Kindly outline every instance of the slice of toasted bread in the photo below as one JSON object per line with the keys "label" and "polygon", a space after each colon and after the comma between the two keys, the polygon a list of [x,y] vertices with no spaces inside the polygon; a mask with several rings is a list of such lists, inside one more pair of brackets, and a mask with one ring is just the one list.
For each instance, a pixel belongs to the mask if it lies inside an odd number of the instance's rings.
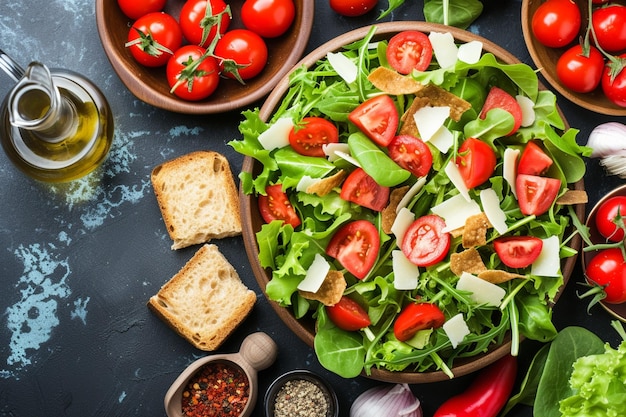
{"label": "slice of toasted bread", "polygon": [[152,184],[169,236],[173,240],[172,249],[178,249],[197,244],[204,243],[212,239],[239,235],[242,231],[238,194],[228,160],[221,154],[211,151],[196,151],[166,162],[154,168],[151,175]]}
{"label": "slice of toasted bread", "polygon": [[205,243],[176,275],[175,275],[154,295],[148,300],[148,307],[180,335],[186,339],[198,349],[209,351],[216,350],[224,341],[251,312],[256,301],[256,294],[245,286],[234,268],[221,253],[216,245]]}

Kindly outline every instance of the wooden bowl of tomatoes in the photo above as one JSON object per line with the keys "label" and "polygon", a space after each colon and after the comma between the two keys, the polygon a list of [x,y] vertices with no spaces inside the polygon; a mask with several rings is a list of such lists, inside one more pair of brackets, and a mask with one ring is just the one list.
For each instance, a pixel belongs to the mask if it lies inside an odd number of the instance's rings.
{"label": "wooden bowl of tomatoes", "polygon": [[[519,60],[499,46],[470,32],[446,26],[423,22],[390,22],[351,31],[322,45],[304,58],[296,67],[300,72],[304,66],[311,70],[297,78],[286,76],[278,84],[259,111],[248,114],[239,129],[244,132],[243,139],[231,143],[236,150],[245,155],[241,176],[240,196],[244,244],[254,276],[269,302],[284,323],[305,343],[314,348],[321,365],[345,378],[361,375],[388,382],[425,383],[446,380],[452,376],[462,376],[482,368],[511,352],[514,343],[509,328],[494,326],[502,330],[500,339],[466,355],[462,355],[448,344],[437,352],[447,357],[441,360],[439,368],[427,358],[415,359],[427,364],[421,369],[414,361],[406,368],[406,358],[396,367],[370,366],[342,355],[360,352],[372,362],[389,360],[376,355],[370,356],[365,341],[361,346],[355,345],[355,340],[390,341],[390,353],[402,355],[402,349],[410,343],[421,343],[414,340],[421,325],[413,326],[413,318],[438,326],[442,321],[440,312],[436,307],[412,316],[411,302],[400,302],[401,309],[391,309],[395,312],[372,309],[364,313],[362,306],[380,302],[363,300],[388,282],[392,254],[397,245],[404,247],[408,238],[400,239],[397,232],[385,232],[386,236],[396,235],[394,239],[386,239],[376,226],[381,222],[377,196],[384,191],[383,183],[387,183],[391,191],[408,178],[408,187],[417,191],[422,174],[405,175],[377,149],[379,138],[367,141],[361,133],[366,130],[374,138],[377,132],[386,137],[385,129],[367,129],[379,119],[384,127],[390,125],[394,118],[394,101],[389,105],[384,101],[395,100],[409,106],[411,95],[381,94],[362,80],[353,79],[350,75],[369,74],[378,67],[379,57],[373,58],[376,53],[386,53],[386,62],[394,62],[404,51],[403,42],[398,42],[398,48],[394,49],[395,39],[411,42],[426,34],[450,35],[454,42],[471,46],[482,43],[483,60],[487,65],[518,64]],[[434,220],[428,225],[436,236],[422,251],[427,258],[436,252],[445,256],[443,261],[438,254],[435,265],[419,266],[419,272],[408,269],[413,278],[428,268],[447,263],[449,252],[441,237],[439,223]],[[527,199],[511,210],[518,213],[528,209],[552,225],[554,220],[539,214],[539,205],[546,206],[540,210],[548,209],[548,187],[540,186],[542,192],[525,192]],[[359,154],[357,163],[349,162],[350,154],[341,162],[312,155],[318,150],[314,143],[318,138],[327,146],[336,145],[336,154],[348,152],[344,146]],[[298,291],[309,291],[304,287],[296,289],[302,282],[313,283],[320,275],[330,285],[323,290],[311,290],[322,297],[329,293],[336,295],[339,286],[338,301],[328,302],[313,298]],[[486,86],[463,81],[461,90],[479,101],[469,118],[477,117],[487,101]],[[431,197],[418,198],[412,209],[421,213],[405,231],[408,237],[415,224],[433,217],[431,210],[435,204]],[[566,283],[576,263],[576,255],[552,263],[560,272],[553,271]],[[332,144],[323,124],[313,123],[317,116],[331,121],[338,126],[341,143]],[[371,174],[371,180],[357,181],[368,185],[358,189],[363,192],[341,194],[350,189],[365,167]],[[527,75],[535,77],[537,94],[554,95],[542,86],[531,67],[526,67]],[[518,193],[527,188],[525,180],[531,177],[545,185],[550,178],[527,175],[519,181]],[[320,170],[327,172],[329,177],[324,179],[324,186],[310,191],[321,183],[308,182]],[[365,49],[370,59],[363,61],[353,54],[381,41],[389,41],[386,48],[380,44]],[[326,101],[306,88],[314,89],[321,85],[330,96]],[[325,260],[334,264],[329,270],[343,270],[343,277],[337,281],[332,281],[336,275],[328,272]],[[584,190],[581,173],[567,187]],[[292,123],[293,113],[304,117],[302,128],[298,130]],[[580,247],[580,236],[575,233],[567,245],[576,250]],[[577,204],[574,210],[580,222],[584,221],[584,204]],[[512,133],[515,123],[511,120],[504,125],[502,136]],[[489,329],[503,317],[497,313],[487,321]],[[366,90],[367,99],[358,99],[357,84]],[[358,62],[366,67],[352,72],[350,62]],[[368,332],[362,330],[373,317],[378,320]],[[453,205],[452,212],[465,213],[465,208]],[[314,82],[307,78],[309,72],[311,77],[330,77]],[[489,164],[487,159],[476,157],[480,166]],[[396,281],[386,294],[407,294],[395,292]],[[505,148],[525,146],[507,141]],[[454,195],[462,200],[462,196],[451,190],[440,194]],[[563,290],[558,279],[555,290],[558,295]],[[390,136],[403,137],[393,127]],[[418,298],[423,299],[428,289],[424,287]],[[429,179],[443,173],[434,174],[434,169],[427,174]],[[394,138],[383,153],[390,153]],[[580,157],[578,166],[584,171],[584,161]],[[354,90],[346,87],[345,83],[355,83]],[[405,84],[406,79],[402,78],[394,87]],[[342,177],[341,167],[351,172]],[[343,290],[340,282],[344,277],[347,285]],[[558,252],[552,244],[551,256]],[[414,65],[422,65],[422,59],[417,59]],[[297,112],[305,108],[308,112],[303,115]],[[521,237],[532,238],[531,231]],[[436,189],[431,185],[425,195]],[[285,142],[285,132],[289,132],[289,140]],[[560,164],[553,164],[552,169],[559,169]],[[340,57],[347,53],[348,62]],[[322,191],[330,183],[330,190]],[[466,340],[466,347],[474,342]],[[406,60],[397,59],[398,65]],[[335,254],[336,244],[341,247]],[[301,146],[306,142],[312,146]],[[316,309],[323,304],[327,307]]]}
{"label": "wooden bowl of tomatoes", "polygon": [[[247,60],[245,66],[238,66],[242,82],[227,76],[220,59],[206,60],[199,69],[210,75],[194,79],[191,92],[185,93],[188,83],[181,81],[176,94],[172,93],[171,81],[176,77],[175,69],[167,70],[165,66],[147,66],[137,60],[127,44],[129,40],[129,33],[137,34],[130,28],[144,18],[142,28],[161,31],[164,47],[170,39],[182,36],[182,43],[175,49],[188,48],[179,52],[179,62],[184,62],[188,56],[196,58],[202,55],[194,45],[203,41],[197,39],[197,33],[203,34],[198,21],[204,17],[207,2],[203,0],[96,0],[96,16],[98,32],[106,54],[114,70],[129,90],[139,99],[153,106],[178,113],[195,114],[209,114],[225,112],[241,108],[263,98],[301,57],[307,45],[313,22],[314,2],[303,0],[274,0],[270,9],[263,9],[256,15],[250,12],[250,6],[256,0],[212,0],[210,4],[215,4],[216,21],[221,17],[224,23],[224,14],[218,16],[217,11],[220,4],[229,4],[232,18],[220,27],[231,44],[245,42],[246,47],[240,49],[227,46],[224,38],[222,50],[228,50],[228,57],[239,62]],[[174,18],[158,24],[159,16],[154,14],[148,18],[143,15],[154,6]],[[289,12],[277,17],[272,11],[282,6],[291,11],[291,20]],[[250,71],[253,67],[261,68],[249,78],[245,77],[243,71]],[[125,7],[132,18],[123,13],[121,6]],[[243,11],[245,3],[247,12],[244,25]],[[169,53],[165,52],[157,55],[171,57]],[[216,44],[213,56],[219,52]],[[156,20],[156,26],[149,25]],[[185,65],[179,65],[179,70]]]}
{"label": "wooden bowl of tomatoes", "polygon": [[[623,98],[626,94],[626,70],[612,82],[606,69],[607,56],[597,49],[590,34],[591,51],[588,58],[582,56],[580,42],[587,34],[590,0],[522,0],[521,20],[524,38],[532,60],[548,83],[570,101],[588,110],[605,115],[626,116],[626,102]],[[610,56],[620,56],[626,52],[626,8],[623,1],[593,0],[592,13],[603,13],[595,19],[598,23],[596,30],[599,39],[612,39],[603,50]],[[600,26],[601,21],[607,23]],[[614,18],[616,23],[610,23]]]}
{"label": "wooden bowl of tomatoes", "polygon": [[[626,322],[626,266],[621,248],[624,244],[624,231],[615,222],[625,221],[626,215],[626,184],[614,189],[598,201],[589,213],[586,224],[589,229],[589,238],[593,245],[603,245],[595,250],[591,250],[588,244],[583,243],[583,249],[582,264],[586,279],[591,286],[604,287],[604,294],[599,303],[605,310],[615,317]],[[595,294],[601,294],[599,288],[586,297],[591,303]]]}

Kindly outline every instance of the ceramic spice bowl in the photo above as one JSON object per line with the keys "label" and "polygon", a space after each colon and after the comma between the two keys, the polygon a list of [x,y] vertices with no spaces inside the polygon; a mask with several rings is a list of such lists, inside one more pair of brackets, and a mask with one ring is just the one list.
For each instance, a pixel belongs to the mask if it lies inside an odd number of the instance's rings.
{"label": "ceramic spice bowl", "polygon": [[318,375],[308,370],[295,370],[286,373],[278,378],[271,384],[266,393],[264,403],[266,417],[294,417],[296,409],[301,416],[305,414],[311,417],[339,417],[339,406],[336,394],[328,382]]}
{"label": "ceramic spice bowl", "polygon": [[[274,341],[266,334],[261,331],[250,335],[243,340],[239,353],[211,355],[197,360],[188,366],[173,383],[165,396],[164,403],[167,417],[183,417],[187,415],[183,410],[189,410],[191,415],[201,416],[210,415],[207,411],[217,403],[223,404],[219,416],[246,417],[251,415],[254,410],[258,393],[258,385],[257,372],[267,368],[275,361],[277,354],[277,347]],[[209,396],[213,398],[210,402],[206,400]]]}

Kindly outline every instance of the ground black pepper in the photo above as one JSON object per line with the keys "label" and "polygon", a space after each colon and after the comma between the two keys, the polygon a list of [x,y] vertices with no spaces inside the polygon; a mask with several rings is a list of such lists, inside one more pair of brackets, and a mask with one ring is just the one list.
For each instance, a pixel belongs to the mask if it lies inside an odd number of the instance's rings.
{"label": "ground black pepper", "polygon": [[279,391],[276,397],[275,402],[274,413],[275,417],[326,417],[329,409],[329,405],[327,397],[322,389],[314,383],[305,379],[295,379],[287,382]]}

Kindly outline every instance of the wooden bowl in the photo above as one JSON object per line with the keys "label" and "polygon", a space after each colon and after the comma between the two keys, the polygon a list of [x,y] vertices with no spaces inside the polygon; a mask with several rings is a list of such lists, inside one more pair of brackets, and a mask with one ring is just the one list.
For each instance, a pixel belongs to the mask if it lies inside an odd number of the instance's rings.
{"label": "wooden bowl", "polygon": [[[626,116],[626,109],[611,102],[603,93],[601,86],[589,93],[577,93],[570,90],[561,83],[556,72],[556,65],[559,58],[565,51],[578,42],[578,38],[565,48],[552,48],[542,45],[534,36],[532,32],[532,18],[537,8],[546,0],[522,0],[521,20],[524,38],[531,57],[534,63],[548,83],[567,99],[581,107],[600,114],[618,116]],[[581,10],[582,18],[580,35],[584,36],[587,27],[588,17],[587,9],[588,5],[588,0],[574,0]]]}
{"label": "wooden bowl", "polygon": [[[278,38],[266,39],[268,50],[268,62],[262,73],[256,77],[246,81],[245,86],[232,79],[222,79],[215,93],[203,100],[195,102],[183,100],[172,94],[166,79],[165,68],[147,68],[136,62],[125,46],[132,21],[124,15],[115,0],[96,0],[96,19],[98,31],[106,54],[115,71],[126,86],[137,98],[153,106],[174,112],[190,114],[208,114],[224,112],[240,108],[262,98],[270,92],[281,78],[286,74],[301,57],[307,44],[312,27],[314,11],[314,2],[306,0],[295,0],[296,14],[294,21],[288,32]],[[243,27],[240,17],[240,11],[244,0],[233,0],[229,2],[232,11],[233,19],[229,28]],[[179,0],[168,0],[165,10],[177,19],[183,2]]]}
{"label": "wooden bowl", "polygon": [[[606,241],[598,231],[595,222],[595,217],[600,207],[604,203],[612,197],[621,196],[626,196],[626,185],[622,185],[614,189],[599,200],[589,213],[586,223],[586,225],[589,229],[590,237],[591,241],[595,244],[603,243]],[[614,317],[626,323],[626,303],[618,304],[613,304],[600,301],[600,304],[606,311]],[[593,257],[597,254],[597,251],[586,251],[581,258],[583,271],[585,274],[586,268],[586,264],[590,262]],[[586,245],[583,242],[583,249]]]}
{"label": "wooden bowl", "polygon": [[[387,39],[399,32],[410,30],[425,32],[450,32],[457,42],[464,43],[474,40],[482,41],[484,51],[493,53],[501,62],[512,64],[520,62],[515,56],[488,40],[466,31],[452,27],[432,23],[403,21],[378,24],[374,40]],[[271,272],[264,269],[261,265],[258,258],[259,249],[255,235],[261,228],[264,222],[259,213],[257,202],[257,198],[248,195],[240,189],[241,211],[243,226],[243,236],[247,255],[257,282],[266,296],[265,288],[271,278]],[[451,370],[456,377],[468,374],[483,368],[507,354],[511,352],[511,339],[507,336],[502,344],[491,348],[488,352],[474,357],[456,360]],[[394,372],[372,368],[370,378],[381,381],[395,383],[425,383],[447,380],[450,378],[442,371],[412,372],[406,371]],[[295,318],[291,309],[282,307],[276,302],[269,300],[271,305],[284,323],[302,340],[310,346],[314,347],[315,321],[307,317],[299,320]],[[365,27],[349,32],[330,41],[313,51],[300,62],[297,67],[305,66],[310,67],[330,52],[340,50],[343,46],[364,38],[371,27]],[[281,102],[289,86],[289,80],[287,75],[276,87],[264,104],[260,111],[260,117],[267,122]],[[566,259],[561,268],[566,284],[576,264],[576,256]],[[246,173],[258,172],[259,165],[253,158],[245,157],[242,169]],[[580,221],[584,221],[584,204],[576,205],[576,212]],[[581,241],[580,235],[576,235],[570,242],[571,247],[579,249]],[[575,189],[585,189],[582,180],[575,184]],[[539,88],[546,89],[540,82]]]}

